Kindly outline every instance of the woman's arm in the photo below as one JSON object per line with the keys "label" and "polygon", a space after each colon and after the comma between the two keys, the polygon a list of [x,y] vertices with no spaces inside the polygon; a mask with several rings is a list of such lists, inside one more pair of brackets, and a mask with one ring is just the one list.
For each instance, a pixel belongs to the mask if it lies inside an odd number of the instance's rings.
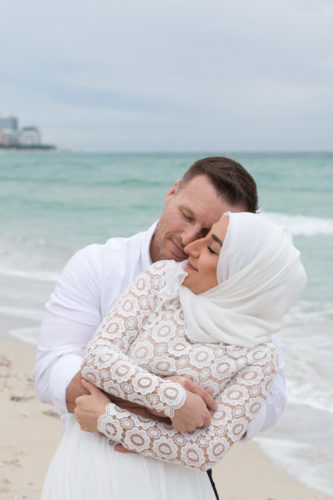
{"label": "woman's arm", "polygon": [[262,355],[252,360],[252,364],[240,370],[217,398],[218,408],[212,417],[210,427],[199,429],[192,433],[180,433],[170,425],[134,415],[127,411],[119,408],[111,403],[106,406],[106,413],[99,418],[98,425],[98,430],[114,441],[122,444],[128,449],[152,457],[196,469],[207,470],[222,458],[234,442],[238,441],[246,431],[249,424],[263,405],[268,393],[278,366],[276,348],[270,344],[267,349],[262,349]]}
{"label": "woman's arm", "polygon": [[141,331],[156,307],[161,281],[164,275],[165,262],[158,262],[141,274],[130,288],[114,305],[105,318],[87,347],[84,357],[82,368],[82,376],[101,389],[111,395],[161,413],[165,416],[173,419],[173,425],[180,430],[192,430],[198,426],[209,425],[210,417],[207,407],[216,410],[216,403],[208,391],[187,380],[184,388],[180,384],[168,379],[164,379],[152,374],[135,364],[126,354],[129,347]]}
{"label": "woman's arm", "polygon": [[101,389],[109,394],[163,413],[171,419],[174,415],[174,411],[182,407],[186,398],[186,391],[178,384],[151,374],[137,365],[125,354],[131,344],[139,334],[152,313],[155,307],[165,264],[165,262],[155,264],[140,275],[129,289],[114,305],[101,324],[86,349],[81,370],[83,377]]}

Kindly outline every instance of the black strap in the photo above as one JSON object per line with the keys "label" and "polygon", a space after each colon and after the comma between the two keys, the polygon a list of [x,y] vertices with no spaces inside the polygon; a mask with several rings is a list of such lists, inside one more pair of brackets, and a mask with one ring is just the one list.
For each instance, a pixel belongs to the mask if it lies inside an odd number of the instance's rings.
{"label": "black strap", "polygon": [[209,479],[210,481],[214,492],[217,500],[219,500],[218,492],[217,491],[212,475],[212,469],[208,469],[210,470],[207,470],[207,475],[208,473]]}

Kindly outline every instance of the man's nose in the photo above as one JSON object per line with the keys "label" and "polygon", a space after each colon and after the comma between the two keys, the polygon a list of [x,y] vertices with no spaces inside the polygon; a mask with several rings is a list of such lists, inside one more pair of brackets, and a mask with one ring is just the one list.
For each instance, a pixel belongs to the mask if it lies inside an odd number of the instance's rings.
{"label": "man's nose", "polygon": [[201,229],[199,228],[191,227],[184,231],[182,235],[182,242],[184,247],[197,240],[202,237],[201,234]]}

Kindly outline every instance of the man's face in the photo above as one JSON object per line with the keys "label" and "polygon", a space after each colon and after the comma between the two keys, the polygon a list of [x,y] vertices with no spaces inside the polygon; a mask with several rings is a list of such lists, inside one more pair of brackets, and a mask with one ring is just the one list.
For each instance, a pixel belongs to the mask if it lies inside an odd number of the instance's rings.
{"label": "man's face", "polygon": [[156,230],[151,243],[150,251],[153,262],[164,259],[173,259],[177,261],[181,261],[186,259],[187,255],[184,251],[184,247],[197,239],[201,238],[207,234],[214,223],[220,219],[223,213],[227,211],[238,212],[247,210],[243,204],[232,205],[218,195],[212,183],[206,175],[199,175],[194,178],[177,191],[178,181],[165,196],[165,208],[158,223]]}

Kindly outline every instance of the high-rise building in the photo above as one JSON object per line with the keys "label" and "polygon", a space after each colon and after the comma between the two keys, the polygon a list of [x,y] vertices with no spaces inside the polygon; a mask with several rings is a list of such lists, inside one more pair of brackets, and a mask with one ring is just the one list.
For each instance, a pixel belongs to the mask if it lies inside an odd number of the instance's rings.
{"label": "high-rise building", "polygon": [[0,115],[0,130],[5,130],[18,131],[18,121],[17,117],[12,116],[6,117],[1,117]]}

